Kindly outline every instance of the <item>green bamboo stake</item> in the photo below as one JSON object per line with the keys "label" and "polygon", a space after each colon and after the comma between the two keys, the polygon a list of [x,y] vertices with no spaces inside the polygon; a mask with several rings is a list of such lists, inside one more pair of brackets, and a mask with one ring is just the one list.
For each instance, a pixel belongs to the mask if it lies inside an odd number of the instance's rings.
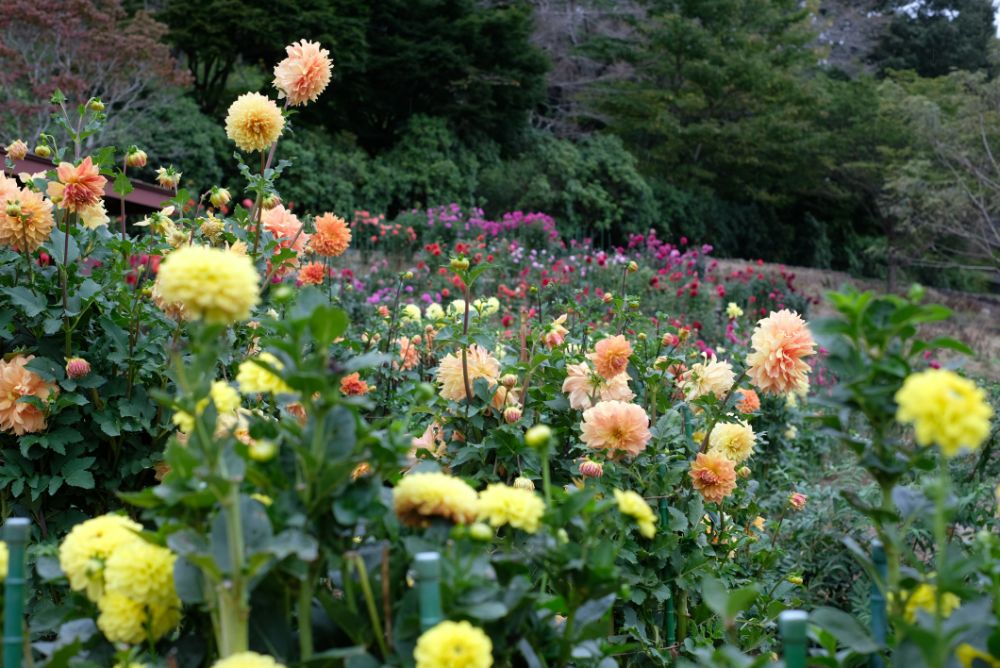
{"label": "green bamboo stake", "polygon": [[2,533],[8,549],[8,572],[5,584],[3,636],[3,658],[2,665],[8,668],[21,668],[23,656],[23,640],[22,636],[25,590],[25,552],[30,533],[30,521],[25,518],[8,518]]}
{"label": "green bamboo stake", "polygon": [[419,599],[419,607],[420,623],[422,631],[426,631],[436,625],[444,619],[441,602],[441,592],[440,588],[441,566],[440,555],[436,552],[423,552],[415,555],[415,566]]}
{"label": "green bamboo stake", "polygon": [[784,663],[786,668],[806,668],[806,629],[808,617],[806,612],[799,610],[786,610],[779,615],[779,629],[782,637]]}
{"label": "green bamboo stake", "polygon": [[[870,594],[871,628],[873,637],[876,642],[884,646],[886,642],[888,626],[885,594],[883,588],[887,580],[887,561],[883,544],[877,539],[873,539],[871,543],[871,557],[877,577],[872,580]],[[878,652],[871,654],[869,664],[871,668],[884,668],[884,662]]]}

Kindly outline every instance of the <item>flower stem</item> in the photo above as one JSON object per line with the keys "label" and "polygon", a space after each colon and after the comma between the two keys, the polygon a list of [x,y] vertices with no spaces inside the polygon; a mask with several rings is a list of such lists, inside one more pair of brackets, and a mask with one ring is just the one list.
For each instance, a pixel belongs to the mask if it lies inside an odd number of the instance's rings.
{"label": "flower stem", "polygon": [[298,597],[299,644],[300,652],[300,661],[308,661],[313,656],[314,648],[312,622],[312,601],[313,597],[312,578],[311,573],[307,573],[299,588]]}

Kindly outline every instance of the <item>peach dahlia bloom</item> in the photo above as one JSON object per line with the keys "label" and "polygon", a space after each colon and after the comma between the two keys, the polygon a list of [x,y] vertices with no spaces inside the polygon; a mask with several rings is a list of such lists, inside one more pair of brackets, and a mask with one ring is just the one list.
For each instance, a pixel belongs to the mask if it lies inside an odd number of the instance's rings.
{"label": "peach dahlia bloom", "polygon": [[16,179],[12,178],[8,178],[2,170],[0,170],[0,202],[1,202],[11,196],[16,196],[19,190]]}
{"label": "peach dahlia bloom", "polygon": [[89,155],[77,166],[67,162],[60,163],[57,169],[57,181],[50,181],[47,187],[47,192],[51,200],[65,210],[76,212],[98,204],[102,199],[107,179],[100,175],[98,166],[93,163],[92,159]]}
{"label": "peach dahlia bloom", "polygon": [[316,100],[331,80],[332,63],[329,57],[329,51],[321,48],[319,43],[302,40],[286,47],[287,56],[274,69],[274,85],[279,90],[278,99],[287,98],[290,106],[299,106]]}
{"label": "peach dahlia bloom", "polygon": [[736,486],[736,476],[735,465],[733,461],[720,454],[714,453],[698,453],[695,460],[691,465],[689,473],[694,488],[709,502],[720,502],[733,492]]}
{"label": "peach dahlia bloom", "polygon": [[302,266],[298,273],[298,281],[303,285],[319,285],[323,283],[326,275],[326,268],[321,262],[311,262]]}
{"label": "peach dahlia bloom", "polygon": [[54,386],[44,381],[41,377],[27,369],[26,365],[34,356],[16,356],[8,361],[0,361],[0,432],[12,432],[18,436],[45,430],[46,418],[43,412],[32,404],[19,401],[22,397],[33,396],[45,401],[57,390]]}
{"label": "peach dahlia bloom", "polygon": [[345,220],[330,213],[325,213],[315,219],[316,233],[311,237],[310,248],[319,255],[330,257],[335,257],[344,253],[350,245],[352,234]]}
{"label": "peach dahlia bloom", "polygon": [[586,356],[592,361],[597,372],[604,378],[609,380],[626,371],[632,351],[631,343],[622,335],[617,335],[603,339],[596,344],[593,352]]}
{"label": "peach dahlia bloom", "polygon": [[[44,198],[41,193],[26,188],[16,189],[4,199],[3,192],[4,185],[0,182],[0,245],[6,245],[18,252],[33,252],[49,238],[54,225],[52,210],[52,202]],[[9,215],[8,204],[16,203],[21,212],[17,215]]]}
{"label": "peach dahlia bloom", "polygon": [[[460,401],[468,399],[465,388],[461,351],[447,355],[440,361],[436,376],[437,382],[441,385],[440,394],[443,398],[453,401]],[[483,378],[492,386],[497,386],[500,374],[500,364],[489,351],[477,345],[472,345],[467,350],[467,365],[470,388],[474,391],[474,384],[476,379]]]}
{"label": "peach dahlia bloom", "polygon": [[303,251],[310,237],[307,233],[303,232],[303,226],[296,215],[280,204],[270,209],[263,211],[261,220],[265,229],[274,236],[282,248],[290,248],[299,253]]}
{"label": "peach dahlia bloom", "polygon": [[583,421],[581,425],[581,440],[589,447],[596,450],[606,450],[613,457],[626,453],[633,456],[643,452],[652,436],[649,427],[649,419],[644,409],[635,404],[612,400],[600,402],[583,413]]}
{"label": "peach dahlia bloom", "polygon": [[807,387],[809,366],[802,358],[815,354],[815,342],[804,320],[796,313],[784,308],[759,321],[751,337],[752,351],[747,357],[748,373],[754,385],[762,391],[778,394],[801,391]]}
{"label": "peach dahlia bloom", "polygon": [[575,410],[585,410],[591,407],[594,401],[608,401],[613,400],[629,402],[636,396],[629,386],[629,377],[627,373],[621,373],[608,381],[591,371],[587,362],[582,363],[567,365],[567,376],[562,385],[562,392],[568,395],[570,406]]}
{"label": "peach dahlia bloom", "polygon": [[565,337],[569,331],[563,326],[569,314],[563,314],[553,321],[547,328],[542,338],[545,345],[550,349],[557,347],[565,341]]}
{"label": "peach dahlia bloom", "polygon": [[401,336],[396,341],[399,351],[399,362],[394,363],[394,367],[409,370],[416,367],[419,362],[419,353],[418,346],[420,341],[419,336],[415,336],[412,340],[406,336]]}

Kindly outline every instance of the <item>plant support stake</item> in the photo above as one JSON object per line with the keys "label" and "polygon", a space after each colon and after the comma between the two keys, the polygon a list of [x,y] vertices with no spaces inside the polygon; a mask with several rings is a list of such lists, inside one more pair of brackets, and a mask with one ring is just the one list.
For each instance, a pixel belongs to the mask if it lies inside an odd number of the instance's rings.
{"label": "plant support stake", "polygon": [[421,630],[425,631],[436,625],[444,619],[442,611],[440,586],[441,566],[439,552],[423,552],[415,555],[415,566],[419,599],[419,610]]}
{"label": "plant support stake", "polygon": [[[886,600],[883,588],[887,580],[887,560],[883,545],[878,539],[873,539],[871,543],[871,557],[877,577],[871,582],[870,603],[872,636],[878,644],[884,645],[887,637],[887,619]],[[881,656],[877,653],[872,653],[869,664],[871,668],[884,668],[884,663]]]}
{"label": "plant support stake", "polygon": [[806,612],[799,610],[790,610],[782,612],[779,616],[779,627],[781,635],[783,648],[783,657],[786,668],[806,668],[806,629],[808,616]]}
{"label": "plant support stake", "polygon": [[25,518],[9,518],[4,527],[3,538],[7,545],[9,556],[7,577],[5,582],[3,652],[2,665],[8,668],[20,668],[23,656],[23,644],[22,634],[25,590],[25,553],[30,531],[30,521]]}

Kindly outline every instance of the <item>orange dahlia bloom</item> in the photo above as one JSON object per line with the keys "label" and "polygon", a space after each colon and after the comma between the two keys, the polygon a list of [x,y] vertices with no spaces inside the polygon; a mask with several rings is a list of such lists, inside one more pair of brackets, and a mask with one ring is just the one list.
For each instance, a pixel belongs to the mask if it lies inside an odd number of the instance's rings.
{"label": "orange dahlia bloom", "polygon": [[802,358],[815,354],[815,342],[804,320],[797,313],[784,309],[759,320],[751,338],[752,352],[747,356],[748,373],[754,385],[765,392],[781,394],[807,389],[809,366]]}
{"label": "orange dahlia bloom", "polygon": [[342,393],[349,396],[361,396],[367,394],[371,389],[367,383],[361,379],[357,371],[342,378],[340,382],[340,388]]}
{"label": "orange dahlia bloom", "polygon": [[419,337],[413,337],[413,340],[405,336],[401,336],[396,341],[399,348],[399,354],[400,360],[395,367],[407,370],[416,367],[419,362],[419,352],[417,347],[419,343]]}
{"label": "orange dahlia bloom", "polygon": [[[464,381],[461,350],[453,354],[446,355],[441,361],[437,370],[436,379],[441,386],[440,394],[443,398],[453,401],[461,401],[472,397],[467,397]],[[477,378],[484,378],[492,386],[497,386],[500,373],[500,364],[489,351],[477,345],[472,345],[467,350],[467,363],[470,388],[474,391],[474,383]]]}
{"label": "orange dahlia bloom", "polygon": [[279,90],[278,99],[287,97],[290,106],[299,106],[316,100],[331,80],[332,63],[329,57],[329,51],[321,48],[319,43],[302,40],[286,47],[287,56],[274,69],[274,85]]}
{"label": "orange dahlia bloom", "polygon": [[608,451],[612,457],[626,453],[633,456],[642,452],[651,438],[648,416],[642,407],[635,404],[613,400],[600,402],[583,413],[583,421],[581,425],[581,440],[591,449]]}
{"label": "orange dahlia bloom", "polygon": [[28,433],[34,433],[44,430],[46,426],[46,418],[43,412],[32,404],[19,401],[22,397],[33,396],[45,402],[57,390],[54,386],[46,382],[38,375],[25,368],[27,364],[34,356],[16,356],[9,361],[0,361],[0,431],[13,433],[18,436]]}
{"label": "orange dahlia bloom", "polygon": [[694,488],[709,502],[720,502],[734,491],[736,484],[736,474],[734,462],[720,454],[712,453],[698,453],[689,473]]}
{"label": "orange dahlia bloom", "polygon": [[608,381],[627,370],[629,359],[632,353],[632,348],[628,340],[622,334],[603,339],[596,344],[593,352],[587,356],[594,364],[597,373]]}
{"label": "orange dahlia bloom", "polygon": [[48,182],[47,192],[51,200],[65,210],[76,212],[98,204],[103,196],[107,179],[100,175],[98,166],[93,163],[92,159],[89,155],[77,166],[67,162],[60,163],[57,169],[57,181]]}
{"label": "orange dahlia bloom", "polygon": [[627,373],[621,373],[608,381],[592,372],[588,364],[584,363],[567,365],[567,376],[562,385],[562,392],[568,395],[571,408],[578,410],[585,410],[591,407],[594,401],[608,401],[613,400],[629,402],[636,396],[629,386],[629,377]]}
{"label": "orange dahlia bloom", "polygon": [[756,412],[760,409],[760,400],[758,394],[752,389],[740,389],[741,398],[736,405],[736,407],[741,413],[748,414]]}
{"label": "orange dahlia bloom", "polygon": [[350,245],[351,239],[351,232],[345,220],[330,213],[325,213],[315,219],[316,232],[312,237],[310,243],[311,249],[318,254],[329,257],[335,257],[344,253]]}
{"label": "orange dahlia bloom", "polygon": [[[52,202],[44,198],[42,194],[26,188],[15,190],[4,199],[2,182],[0,184],[0,244],[8,246],[18,252],[32,252],[41,246],[49,237],[54,225],[52,210]],[[11,207],[7,205],[15,205],[19,212],[11,216]]]}
{"label": "orange dahlia bloom", "polygon": [[303,285],[318,285],[322,284],[326,275],[326,268],[321,262],[311,262],[302,266],[298,273],[298,280]]}

